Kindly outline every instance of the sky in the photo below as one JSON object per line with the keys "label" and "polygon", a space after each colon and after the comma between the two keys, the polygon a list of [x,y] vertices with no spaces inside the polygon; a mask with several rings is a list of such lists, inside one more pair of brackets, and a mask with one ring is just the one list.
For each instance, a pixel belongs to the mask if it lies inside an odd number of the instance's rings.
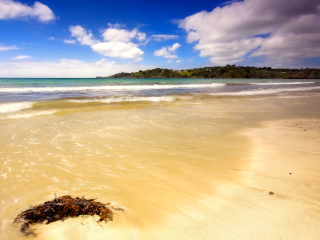
{"label": "sky", "polygon": [[228,64],[247,66],[286,68],[320,68],[320,0],[235,0],[231,1],[219,0],[175,0],[150,1],[144,0],[118,0],[114,1],[98,0],[41,0],[37,1],[25,0],[16,1],[10,0],[0,0],[0,77],[86,77],[107,76],[120,72],[132,72],[154,68],[183,69],[210,66],[224,66]]}

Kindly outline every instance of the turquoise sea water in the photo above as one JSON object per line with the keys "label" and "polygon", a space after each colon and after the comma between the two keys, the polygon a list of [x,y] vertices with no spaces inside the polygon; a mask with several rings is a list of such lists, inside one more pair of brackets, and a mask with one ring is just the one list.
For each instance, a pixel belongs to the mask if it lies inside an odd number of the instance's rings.
{"label": "turquoise sea water", "polygon": [[115,106],[136,107],[140,105],[183,102],[196,102],[203,99],[222,97],[242,96],[245,97],[259,95],[289,95],[296,92],[303,93],[308,93],[316,91],[320,91],[320,80],[309,80],[259,79],[110,79],[88,78],[22,78],[16,79],[4,78],[0,80],[0,119],[16,118],[16,114],[33,110],[38,112],[26,116],[33,116],[33,114],[51,114],[56,112],[60,109],[69,110],[91,107],[113,107]]}
{"label": "turquoise sea water", "polygon": [[27,101],[34,101],[70,98],[90,98],[134,96],[155,97],[182,94],[207,94],[230,95],[234,94],[247,95],[253,95],[265,92],[284,92],[287,88],[289,91],[298,90],[311,90],[320,86],[320,80],[298,80],[272,79],[109,79],[87,78],[22,78],[16,79],[4,78],[0,80],[0,103]]}

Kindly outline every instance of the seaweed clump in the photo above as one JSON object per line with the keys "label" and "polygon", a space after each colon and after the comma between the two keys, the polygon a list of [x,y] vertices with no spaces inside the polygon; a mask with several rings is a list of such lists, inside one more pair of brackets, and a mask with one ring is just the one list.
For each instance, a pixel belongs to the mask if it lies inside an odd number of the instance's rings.
{"label": "seaweed clump", "polygon": [[20,222],[24,222],[21,227],[20,232],[25,235],[30,236],[35,236],[34,231],[29,227],[33,224],[42,223],[46,222],[47,224],[61,220],[63,221],[70,217],[77,217],[81,215],[97,215],[100,217],[99,222],[103,221],[107,222],[109,221],[113,221],[114,213],[113,215],[113,210],[119,211],[123,211],[123,209],[116,207],[111,207],[109,203],[105,204],[98,202],[93,199],[80,198],[79,197],[73,198],[69,195],[65,195],[46,202],[37,206],[34,206],[27,210],[22,212],[16,216],[13,222],[14,224],[18,224]]}

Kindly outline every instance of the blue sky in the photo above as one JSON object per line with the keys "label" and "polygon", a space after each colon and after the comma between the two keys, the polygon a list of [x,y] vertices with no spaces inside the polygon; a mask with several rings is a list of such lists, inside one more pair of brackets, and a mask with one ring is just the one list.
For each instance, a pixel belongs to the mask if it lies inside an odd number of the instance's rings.
{"label": "blue sky", "polygon": [[106,76],[121,71],[128,72],[157,67],[176,69],[232,64],[240,65],[282,67],[320,67],[320,4],[318,0],[272,0],[216,1],[203,0],[195,1],[132,1],[124,0],[110,1],[94,0],[90,1],[84,0],[73,1],[52,0],[26,1],[0,0],[0,77],[94,77],[98,75]]}

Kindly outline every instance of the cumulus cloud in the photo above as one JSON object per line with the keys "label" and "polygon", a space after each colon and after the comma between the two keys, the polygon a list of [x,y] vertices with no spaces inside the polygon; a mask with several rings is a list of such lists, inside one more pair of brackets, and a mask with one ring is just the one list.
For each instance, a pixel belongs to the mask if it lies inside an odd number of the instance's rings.
{"label": "cumulus cloud", "polygon": [[124,42],[128,42],[137,35],[137,29],[133,29],[132,31],[129,31],[125,29],[111,28],[109,28],[105,30],[102,35],[105,41]]}
{"label": "cumulus cloud", "polygon": [[195,49],[200,51],[200,56],[205,57],[210,57],[210,61],[215,64],[223,64],[236,63],[244,60],[246,56],[262,57],[266,59],[270,62],[285,62],[291,60],[298,60],[320,56],[320,4],[319,0],[306,0],[302,1],[282,0],[245,0],[240,2],[231,2],[225,6],[215,8],[211,12],[203,11],[187,17],[179,22],[179,27],[184,29],[188,32],[187,42],[192,43],[196,42]]}
{"label": "cumulus cloud", "polygon": [[69,29],[71,33],[71,36],[75,37],[80,43],[82,45],[86,45],[90,46],[95,44],[98,41],[94,40],[93,35],[90,31],[88,32],[82,27],[78,25],[76,26],[71,26]]}
{"label": "cumulus cloud", "polygon": [[92,49],[97,52],[105,56],[113,57],[117,57],[126,59],[131,58],[138,58],[143,55],[143,51],[138,48],[137,48],[135,44],[131,42],[122,42],[113,41],[109,42],[100,42],[91,46]]}
{"label": "cumulus cloud", "polygon": [[31,58],[31,56],[25,55],[19,55],[17,56],[11,59],[15,60],[18,60],[27,59]]}
{"label": "cumulus cloud", "polygon": [[142,41],[146,40],[146,34],[144,33],[138,32],[136,38],[138,41]]}
{"label": "cumulus cloud", "polygon": [[4,51],[9,50],[20,49],[14,46],[8,47],[4,46],[0,46],[0,51]]}
{"label": "cumulus cloud", "polygon": [[173,52],[174,52],[180,47],[182,46],[178,43],[173,44],[170,48],[170,46],[168,46],[168,51]]}
{"label": "cumulus cloud", "polygon": [[154,54],[156,56],[164,57],[165,58],[169,58],[173,59],[174,58],[178,58],[178,56],[173,54],[181,45],[178,43],[176,43],[171,46],[164,47],[160,49],[155,51]]}
{"label": "cumulus cloud", "polygon": [[0,0],[0,19],[5,19],[26,18],[34,18],[41,22],[48,22],[55,19],[55,16],[51,9],[46,5],[43,4],[39,2],[35,2],[33,6],[31,7],[21,3],[21,2],[10,0]]}
{"label": "cumulus cloud", "polygon": [[124,71],[122,72],[135,72],[141,70],[145,70],[154,68],[154,66],[149,66],[138,64],[118,64],[114,61],[107,61],[106,59],[102,59],[96,62],[87,62],[79,60],[73,59],[62,59],[57,62],[46,61],[48,62],[35,62],[31,61],[25,62],[17,62],[13,61],[7,62],[1,62],[0,67],[0,77],[14,77],[18,78],[20,77],[35,78],[33,77],[46,78],[50,77],[55,78],[65,77],[76,78],[90,77],[101,76],[107,76]]}
{"label": "cumulus cloud", "polygon": [[110,28],[104,30],[102,35],[105,41],[120,42],[128,42],[135,38],[139,41],[144,41],[146,38],[146,34],[138,31],[136,28],[130,31],[125,29],[114,28],[110,27]]}
{"label": "cumulus cloud", "polygon": [[178,35],[173,35],[159,34],[155,34],[157,35],[152,35],[153,40],[158,41],[163,41],[167,40],[176,39],[178,38]]}
{"label": "cumulus cloud", "polygon": [[75,37],[82,45],[87,45],[91,47],[93,51],[94,51],[105,56],[122,58],[127,59],[132,58],[138,61],[142,60],[141,56],[145,53],[140,49],[139,49],[137,44],[133,43],[133,39],[137,39],[138,41],[142,41],[146,39],[146,34],[139,32],[136,28],[130,31],[125,29],[120,29],[121,25],[117,26],[109,24],[110,27],[102,31],[103,41],[95,40],[92,33],[89,31],[88,33],[82,26],[71,26],[69,29],[71,33],[71,36]]}
{"label": "cumulus cloud", "polygon": [[176,60],[176,63],[180,63],[182,61],[180,60]]}

